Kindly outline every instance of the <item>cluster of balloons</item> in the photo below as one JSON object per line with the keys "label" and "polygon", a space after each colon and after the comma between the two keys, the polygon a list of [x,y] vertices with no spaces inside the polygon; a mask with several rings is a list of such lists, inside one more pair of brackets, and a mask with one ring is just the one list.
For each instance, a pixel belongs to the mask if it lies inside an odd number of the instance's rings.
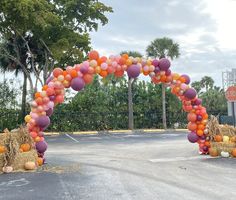
{"label": "cluster of balloons", "polygon": [[50,118],[56,105],[64,102],[65,88],[71,87],[73,90],[78,91],[82,90],[86,85],[92,82],[95,74],[99,74],[101,77],[105,77],[110,74],[113,74],[117,77],[122,77],[126,71],[130,78],[137,78],[141,73],[146,76],[150,76],[153,83],[157,84],[160,83],[164,83],[171,87],[172,93],[179,97],[183,104],[183,108],[188,114],[188,122],[189,120],[188,129],[191,131],[188,136],[189,142],[198,142],[202,153],[208,153],[208,147],[206,139],[207,130],[206,125],[208,117],[206,110],[201,104],[201,100],[197,98],[197,94],[195,90],[189,86],[190,80],[189,76],[185,75],[180,75],[176,73],[172,73],[170,69],[169,70],[171,64],[169,60],[165,58],[159,60],[145,59],[137,57],[135,58],[126,54],[108,57],[102,56],[100,58],[98,51],[91,51],[88,55],[88,59],[82,63],[72,66],[68,66],[64,71],[60,68],[54,68],[52,75],[48,79],[43,87],[41,92],[36,92],[34,101],[31,104],[31,113],[25,117],[28,130],[35,142],[39,157],[44,158],[44,153],[47,148],[47,144],[44,140],[44,130],[50,125]]}

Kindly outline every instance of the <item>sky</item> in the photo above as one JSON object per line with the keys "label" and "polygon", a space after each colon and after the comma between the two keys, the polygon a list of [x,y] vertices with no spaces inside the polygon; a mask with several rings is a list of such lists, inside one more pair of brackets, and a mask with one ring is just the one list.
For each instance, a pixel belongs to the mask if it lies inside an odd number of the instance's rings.
{"label": "sky", "polygon": [[111,0],[102,0],[100,1],[112,7],[114,12],[106,16],[110,19],[106,26],[100,26],[98,31],[91,33],[92,48],[98,50],[103,55],[119,54],[122,50],[133,50],[138,51],[145,55],[145,51],[150,42],[156,38],[168,37],[171,38],[180,45],[180,50],[181,56],[177,59],[173,61],[171,67],[172,71],[182,74],[188,74],[191,78],[193,82],[199,80],[206,75],[212,77],[218,86],[222,86],[222,72],[236,67],[236,27],[235,23],[236,17],[236,0]]}

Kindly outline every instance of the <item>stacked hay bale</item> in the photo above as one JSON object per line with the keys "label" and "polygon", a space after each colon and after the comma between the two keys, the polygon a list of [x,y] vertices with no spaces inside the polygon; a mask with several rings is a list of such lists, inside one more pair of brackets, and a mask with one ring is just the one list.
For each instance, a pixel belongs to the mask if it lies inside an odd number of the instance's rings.
{"label": "stacked hay bale", "polygon": [[216,117],[212,116],[208,123],[208,131],[209,129],[208,136],[208,140],[210,141],[210,145],[209,154],[212,156],[217,156],[221,155],[223,157],[236,157],[236,128],[232,127],[234,126],[224,125],[220,125]]}
{"label": "stacked hay bale", "polygon": [[34,146],[34,143],[32,139],[28,133],[25,128],[22,127],[18,129],[11,132],[7,130],[5,130],[3,134],[0,134],[0,172],[8,172],[21,170],[25,170],[27,168],[29,161],[32,165],[32,169],[37,167],[38,156]]}

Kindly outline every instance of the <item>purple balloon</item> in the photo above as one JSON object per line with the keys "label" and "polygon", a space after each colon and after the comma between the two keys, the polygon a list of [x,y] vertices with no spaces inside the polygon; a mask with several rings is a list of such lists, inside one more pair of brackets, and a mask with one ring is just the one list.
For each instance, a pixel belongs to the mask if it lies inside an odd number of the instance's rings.
{"label": "purple balloon", "polygon": [[172,70],[168,69],[165,74],[167,76],[171,75],[171,71]]}
{"label": "purple balloon", "polygon": [[36,148],[38,152],[38,153],[42,154],[43,153],[47,150],[47,143],[45,141],[41,141],[36,143]]}
{"label": "purple balloon", "polygon": [[75,77],[77,78],[72,79],[71,84],[72,89],[76,90],[74,91],[79,91],[83,89],[85,85],[85,83],[83,79],[79,77]]}
{"label": "purple balloon", "polygon": [[129,77],[131,78],[135,78],[139,76],[140,72],[140,67],[137,65],[130,65],[132,66],[128,67],[127,72]]}
{"label": "purple balloon", "polygon": [[82,72],[80,73],[86,74],[88,71],[89,70],[87,66],[81,66],[80,71]]}
{"label": "purple balloon", "polygon": [[49,126],[50,122],[50,118],[47,116],[38,116],[40,117],[36,118],[36,123],[40,128],[45,129]]}
{"label": "purple balloon", "polygon": [[190,132],[190,134],[189,132],[187,137],[189,141],[189,142],[194,143],[196,143],[198,141],[199,137],[195,132]]}
{"label": "purple balloon", "polygon": [[46,111],[46,115],[50,117],[53,113],[53,109],[51,108],[50,108]]}
{"label": "purple balloon", "polygon": [[159,67],[155,67],[155,68],[154,72],[157,73],[161,72],[160,71],[160,68]]}
{"label": "purple balloon", "polygon": [[54,101],[56,97],[53,95],[49,97],[50,101]]}
{"label": "purple balloon", "polygon": [[197,94],[196,90],[192,88],[187,89],[184,93],[184,96],[190,100],[195,98]]}
{"label": "purple balloon", "polygon": [[207,146],[203,146],[203,149],[206,153],[208,151],[208,147]]}
{"label": "purple balloon", "polygon": [[158,67],[159,63],[160,62],[156,59],[155,58],[152,62],[152,66],[153,65],[156,67]]}
{"label": "purple balloon", "polygon": [[47,84],[52,81],[54,77],[52,76],[51,76],[47,78],[46,83]]}
{"label": "purple balloon", "polygon": [[163,71],[167,71],[170,67],[171,64],[169,60],[165,58],[161,58],[159,61],[159,68]]}
{"label": "purple balloon", "polygon": [[185,78],[185,84],[189,84],[190,82],[190,77],[189,76],[184,74],[185,75],[182,75],[180,76]]}
{"label": "purple balloon", "polygon": [[197,115],[197,121],[201,121],[203,118],[201,115]]}

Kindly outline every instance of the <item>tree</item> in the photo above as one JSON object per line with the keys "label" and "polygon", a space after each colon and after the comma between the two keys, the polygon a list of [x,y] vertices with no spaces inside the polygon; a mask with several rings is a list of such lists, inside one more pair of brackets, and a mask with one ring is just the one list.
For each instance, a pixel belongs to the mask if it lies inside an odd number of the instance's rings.
{"label": "tree", "polygon": [[207,76],[205,76],[201,79],[200,83],[201,83],[204,88],[205,86],[205,90],[207,93],[208,90],[213,88],[214,82],[214,81],[211,77]]}
{"label": "tree", "polygon": [[[50,75],[55,64],[62,67],[81,62],[90,49],[90,40],[88,31],[97,30],[99,22],[104,26],[108,21],[105,15],[106,12],[112,12],[112,8],[106,6],[102,3],[96,0],[57,0],[53,1],[43,0],[1,0],[0,3],[0,64],[5,69],[17,70],[23,73],[24,77],[24,91],[22,97],[22,104],[25,108],[25,103],[27,83],[29,81],[30,88],[32,99],[39,81],[41,85],[45,84],[46,80]],[[34,84],[31,73],[33,73],[36,79]]]}
{"label": "tree", "polygon": [[[174,42],[172,39],[165,37],[163,38],[158,38],[151,42],[151,44],[147,47],[146,51],[148,56],[156,58],[163,58],[167,57],[173,60],[174,58],[178,58],[180,55],[179,48],[179,44],[175,43]],[[164,129],[167,129],[166,116],[166,88],[165,84],[162,84],[162,106],[163,116],[162,114],[163,125]]]}
{"label": "tree", "polygon": [[[134,128],[134,118],[133,114],[134,110],[133,109],[133,98],[132,89],[133,85],[136,80],[137,79],[135,79],[128,77],[128,104],[129,120],[128,124],[129,129],[133,130]],[[142,57],[142,54],[136,51],[123,51],[119,54],[123,55],[121,54],[128,54],[130,56],[135,57],[133,58],[138,57]]]}

